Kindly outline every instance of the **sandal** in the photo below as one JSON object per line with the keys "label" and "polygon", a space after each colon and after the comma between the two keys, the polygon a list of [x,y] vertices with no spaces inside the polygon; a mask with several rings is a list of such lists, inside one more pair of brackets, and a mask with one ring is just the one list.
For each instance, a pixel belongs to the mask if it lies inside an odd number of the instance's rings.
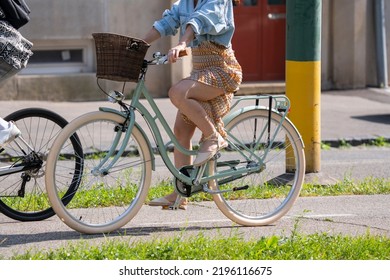
{"label": "sandal", "polygon": [[[157,198],[152,200],[147,204],[150,206],[162,206],[163,211],[164,210],[171,209],[175,207],[177,197],[174,201],[170,200],[171,196],[171,194],[160,198]],[[185,198],[180,198],[180,201],[176,207],[183,210],[186,210],[188,204],[188,200]]]}
{"label": "sandal", "polygon": [[199,151],[193,163],[193,166],[198,166],[202,165],[211,159],[216,153],[222,149],[227,147],[228,146],[228,142],[216,131],[215,132],[203,140],[200,146]]}

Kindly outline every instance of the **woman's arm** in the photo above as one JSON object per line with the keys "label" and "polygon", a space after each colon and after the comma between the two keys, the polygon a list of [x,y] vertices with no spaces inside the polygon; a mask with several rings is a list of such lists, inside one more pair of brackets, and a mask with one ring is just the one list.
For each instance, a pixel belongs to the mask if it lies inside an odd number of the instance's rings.
{"label": "woman's arm", "polygon": [[161,19],[154,22],[153,27],[146,34],[143,39],[149,44],[164,36],[175,35],[177,31],[180,26],[179,13],[179,9],[180,1],[176,1],[172,6],[170,10],[168,9],[164,11]]}
{"label": "woman's arm", "polygon": [[187,24],[191,24],[196,35],[203,35],[207,34],[214,35],[220,35],[226,32],[229,24],[226,20],[226,15],[228,7],[232,4],[231,0],[208,0],[203,3],[191,16]]}
{"label": "woman's arm", "polygon": [[153,26],[149,31],[144,37],[143,40],[149,44],[150,44],[155,41],[161,37],[161,35]]}

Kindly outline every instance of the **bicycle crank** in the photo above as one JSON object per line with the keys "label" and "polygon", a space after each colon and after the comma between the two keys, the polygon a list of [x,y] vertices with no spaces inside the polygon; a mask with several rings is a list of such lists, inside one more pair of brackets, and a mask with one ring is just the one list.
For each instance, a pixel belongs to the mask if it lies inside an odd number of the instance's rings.
{"label": "bicycle crank", "polygon": [[[181,181],[177,178],[175,178],[175,187],[179,194],[185,197],[189,197],[194,194],[203,191],[204,187],[205,184],[193,185],[189,185]],[[180,169],[180,172],[186,176],[189,177],[192,172],[194,171],[194,167],[192,165],[190,166],[185,166]]]}

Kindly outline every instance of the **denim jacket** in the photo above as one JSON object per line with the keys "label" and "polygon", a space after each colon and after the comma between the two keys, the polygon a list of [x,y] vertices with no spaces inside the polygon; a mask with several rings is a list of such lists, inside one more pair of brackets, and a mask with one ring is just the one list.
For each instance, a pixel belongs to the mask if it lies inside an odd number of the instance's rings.
{"label": "denim jacket", "polygon": [[232,0],[199,0],[195,8],[194,5],[194,0],[178,0],[173,4],[171,9],[164,11],[162,19],[154,23],[154,28],[159,32],[161,36],[175,35],[180,27],[180,35],[184,34],[187,25],[191,25],[195,34],[195,38],[189,46],[194,47],[198,46],[202,41],[211,41],[224,46],[227,48],[231,46],[231,42],[235,28],[234,23]]}

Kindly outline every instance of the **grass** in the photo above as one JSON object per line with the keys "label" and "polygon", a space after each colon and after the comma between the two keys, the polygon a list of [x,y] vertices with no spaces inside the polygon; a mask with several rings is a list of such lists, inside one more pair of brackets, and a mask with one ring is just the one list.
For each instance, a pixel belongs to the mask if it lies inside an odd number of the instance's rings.
{"label": "grass", "polygon": [[343,148],[349,148],[353,146],[357,146],[378,147],[390,147],[390,139],[381,136],[374,139],[356,140],[350,140],[342,139],[338,141],[328,142],[321,142],[321,149],[324,150],[328,150],[332,148],[332,147]]}
{"label": "grass", "polygon": [[[357,195],[390,194],[390,179],[369,177],[363,180],[357,181],[346,178],[334,185],[326,186],[311,184],[304,184],[302,188],[300,196],[302,197],[323,196],[355,195]],[[148,198],[148,200],[152,199],[156,197],[161,197],[171,192],[172,192],[172,185],[168,179],[155,186],[150,188]],[[264,197],[264,192],[257,192],[255,187],[253,192],[249,191],[241,192],[235,192],[236,199],[240,199],[240,196],[245,195],[245,198],[255,198]],[[190,201],[211,201],[212,197],[204,193],[200,193],[190,197]],[[283,186],[277,190],[273,191],[273,196],[278,191],[283,194],[285,193]]]}
{"label": "grass", "polygon": [[[301,193],[301,197],[318,196],[356,195],[390,194],[390,179],[370,177],[360,181],[354,181],[347,178],[332,186],[323,186],[312,184],[304,184]],[[109,206],[114,205],[119,206],[132,199],[136,191],[134,187],[130,185],[125,188],[113,188],[111,192],[107,193],[107,189],[101,189],[99,188],[86,191],[83,195],[76,196],[71,202],[71,207],[87,207],[93,205]],[[24,211],[42,209],[47,209],[49,205],[46,192],[39,195],[35,193],[33,198],[31,195],[22,199],[4,198],[3,201],[8,205],[15,203],[14,208],[21,209]],[[271,192],[268,190],[272,187],[267,187],[268,191],[258,188],[253,188],[244,192],[234,192],[234,199],[239,199],[264,198],[270,195],[275,196],[284,195],[289,188],[280,187],[272,188]],[[154,198],[163,196],[172,192],[172,184],[170,180],[163,180],[156,185],[150,188],[146,202]],[[190,197],[190,201],[196,202],[203,201],[212,201],[212,197],[205,193],[201,192]],[[30,203],[34,200],[34,204]]]}
{"label": "grass", "polygon": [[257,239],[246,240],[238,234],[226,237],[221,236],[209,237],[200,232],[197,236],[187,237],[185,231],[178,236],[147,241],[129,241],[107,240],[101,244],[92,246],[86,241],[80,241],[69,244],[56,250],[42,251],[34,253],[30,252],[12,257],[16,260],[81,260],[200,260],[390,260],[390,241],[389,237],[365,235],[354,237],[350,236],[332,235],[325,233],[319,233],[308,235],[302,235],[295,232],[290,237],[279,236],[261,237]]}
{"label": "grass", "polygon": [[310,184],[304,184],[304,185],[301,191],[301,196],[327,196],[350,195],[359,195],[390,194],[390,179],[369,177],[363,180],[359,181],[354,181],[350,179],[346,178],[332,186],[322,186]]}

